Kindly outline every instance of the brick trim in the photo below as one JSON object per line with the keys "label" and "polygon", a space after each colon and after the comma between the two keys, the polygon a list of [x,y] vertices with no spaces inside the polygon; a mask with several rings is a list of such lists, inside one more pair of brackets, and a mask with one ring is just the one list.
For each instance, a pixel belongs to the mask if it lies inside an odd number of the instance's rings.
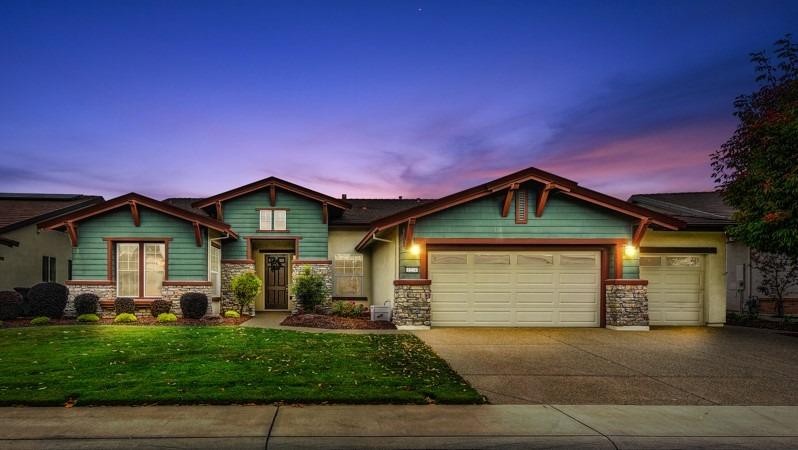
{"label": "brick trim", "polygon": [[612,285],[636,285],[645,286],[649,284],[648,280],[634,279],[609,279],[605,280],[605,284]]}
{"label": "brick trim", "polygon": [[423,286],[431,284],[431,280],[427,279],[401,279],[397,280],[394,280],[393,284],[396,286],[406,285],[407,286]]}

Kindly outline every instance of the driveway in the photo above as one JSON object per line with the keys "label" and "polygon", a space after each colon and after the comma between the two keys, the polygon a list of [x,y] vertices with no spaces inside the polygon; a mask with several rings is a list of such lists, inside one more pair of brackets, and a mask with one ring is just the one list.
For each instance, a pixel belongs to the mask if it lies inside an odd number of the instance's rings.
{"label": "driveway", "polygon": [[768,331],[735,327],[716,328],[698,327],[655,328],[648,332],[625,332],[602,329],[439,328],[416,333],[493,404],[599,404],[662,405],[798,405],[798,338]]}

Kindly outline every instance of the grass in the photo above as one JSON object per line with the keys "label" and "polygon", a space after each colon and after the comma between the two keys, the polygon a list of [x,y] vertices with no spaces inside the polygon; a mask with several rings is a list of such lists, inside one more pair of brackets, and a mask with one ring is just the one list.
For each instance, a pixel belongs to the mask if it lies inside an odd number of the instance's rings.
{"label": "grass", "polygon": [[0,331],[0,405],[62,405],[73,401],[81,405],[177,404],[204,403],[212,404],[285,402],[294,403],[481,403],[483,398],[427,346],[416,337],[408,335],[356,335],[301,333],[291,331],[229,327],[148,327],[94,325],[90,326],[53,326],[41,328],[7,328]]}

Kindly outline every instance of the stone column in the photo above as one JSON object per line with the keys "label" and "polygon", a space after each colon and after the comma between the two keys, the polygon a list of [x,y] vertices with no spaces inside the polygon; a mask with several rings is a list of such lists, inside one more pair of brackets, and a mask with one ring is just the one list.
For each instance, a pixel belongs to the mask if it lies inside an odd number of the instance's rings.
{"label": "stone column", "polygon": [[[250,272],[255,273],[255,263],[228,263],[222,262],[221,267],[221,311],[222,315],[226,310],[233,310],[238,311],[238,306],[233,296],[231,287],[232,279],[243,273]],[[249,308],[243,311],[251,316],[255,316],[255,307],[254,303]]]}
{"label": "stone column", "polygon": [[[292,261],[291,274],[292,272],[291,285],[294,279],[309,269],[311,273],[319,275],[324,279],[324,283],[327,290],[327,295],[322,305],[328,306],[332,303],[333,281],[332,260],[301,260],[297,259]],[[290,293],[291,286],[289,286],[289,302],[288,309],[294,313],[298,312],[296,300]]]}
{"label": "stone column", "polygon": [[431,322],[431,281],[427,279],[416,279],[412,280],[394,280],[393,322],[398,329],[429,329]]}
{"label": "stone column", "polygon": [[[100,300],[115,300],[116,296],[116,288],[115,284],[105,284],[101,285],[97,284],[80,284],[80,281],[67,281],[66,284],[69,291],[67,304],[64,312],[65,317],[75,317],[76,315],[74,300],[78,295],[85,293],[92,293],[98,296]],[[102,307],[100,307],[98,302],[98,308],[97,315],[103,317],[103,312]]]}
{"label": "stone column", "polygon": [[620,330],[641,331],[649,330],[649,321],[647,291],[648,280],[630,279],[612,279],[605,282],[606,325],[608,329]]}

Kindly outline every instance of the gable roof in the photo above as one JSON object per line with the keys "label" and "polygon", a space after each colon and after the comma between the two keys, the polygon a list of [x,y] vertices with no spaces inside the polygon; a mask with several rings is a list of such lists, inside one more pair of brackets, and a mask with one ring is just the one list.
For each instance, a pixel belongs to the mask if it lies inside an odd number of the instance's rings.
{"label": "gable roof", "polygon": [[530,167],[494,180],[406,210],[380,219],[373,222],[371,231],[357,244],[356,249],[360,250],[371,241],[373,234],[382,230],[402,223],[412,218],[418,218],[444,210],[509,188],[513,185],[531,181],[540,183],[565,195],[575,198],[642,220],[649,220],[652,225],[659,226],[667,229],[676,230],[686,226],[683,222],[667,215],[579,186],[576,182],[533,167]]}
{"label": "gable roof", "polygon": [[217,202],[225,201],[259,190],[269,187],[280,188],[304,197],[342,209],[347,209],[352,206],[346,201],[317,192],[275,177],[269,177],[204,199],[193,202],[191,207],[202,208],[210,206]]}
{"label": "gable roof", "polygon": [[130,205],[140,205],[177,218],[191,222],[195,222],[208,228],[225,233],[237,239],[238,235],[232,230],[230,225],[207,216],[203,216],[136,193],[129,193],[87,208],[38,223],[39,229],[58,229],[64,227],[69,223],[74,223],[123,207],[133,207]]}
{"label": "gable roof", "polygon": [[720,192],[683,192],[676,193],[635,194],[630,197],[629,201],[655,211],[672,216],[686,223],[688,229],[722,229],[734,223],[733,216],[735,210],[724,202]]}
{"label": "gable roof", "polygon": [[184,210],[195,213],[199,215],[207,217],[211,217],[207,212],[207,211],[201,208],[193,207],[192,204],[199,201],[204,200],[204,198],[168,198],[163,200],[163,202]]}
{"label": "gable roof", "polygon": [[41,194],[19,193],[0,193],[0,233],[7,232],[53,217],[90,206],[103,201],[101,196],[90,196],[79,194]]}

